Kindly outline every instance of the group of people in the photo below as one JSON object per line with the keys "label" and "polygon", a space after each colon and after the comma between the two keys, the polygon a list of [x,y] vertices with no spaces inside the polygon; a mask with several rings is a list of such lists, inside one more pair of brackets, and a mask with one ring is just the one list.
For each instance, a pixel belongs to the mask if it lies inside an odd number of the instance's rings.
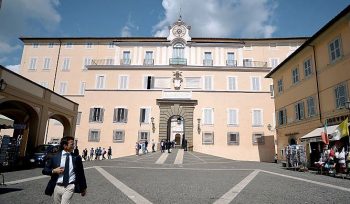
{"label": "group of people", "polygon": [[171,153],[171,149],[175,147],[176,143],[175,141],[165,140],[161,140],[160,144],[161,152],[164,153],[166,149],[169,152],[167,153]]}
{"label": "group of people", "polygon": [[92,148],[90,149],[89,154],[87,148],[84,149],[82,154],[82,158],[86,161],[97,160],[102,160],[106,159],[106,155],[107,155],[107,159],[111,159],[112,153],[112,149],[110,145],[106,152],[105,148],[97,147],[96,149]]}
{"label": "group of people", "polygon": [[[148,144],[149,144],[148,140],[144,140],[146,141],[142,141],[136,142],[135,147],[136,155],[140,155],[140,150],[142,153],[143,154],[147,154],[149,152],[148,149]],[[153,139],[152,142],[152,152],[155,152],[155,143]]]}
{"label": "group of people", "polygon": [[338,149],[335,145],[330,149],[326,149],[321,153],[320,158],[318,162],[315,162],[315,166],[320,170],[324,170],[327,174],[336,175],[334,174],[340,173],[345,174],[350,172],[350,153],[346,152],[344,147]]}

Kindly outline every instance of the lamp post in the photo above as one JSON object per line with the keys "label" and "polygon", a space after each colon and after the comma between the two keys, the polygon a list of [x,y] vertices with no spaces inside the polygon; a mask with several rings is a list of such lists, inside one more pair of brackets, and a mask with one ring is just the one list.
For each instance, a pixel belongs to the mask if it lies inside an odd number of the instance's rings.
{"label": "lamp post", "polygon": [[0,82],[0,91],[4,91],[7,86],[7,84],[4,79],[1,79]]}

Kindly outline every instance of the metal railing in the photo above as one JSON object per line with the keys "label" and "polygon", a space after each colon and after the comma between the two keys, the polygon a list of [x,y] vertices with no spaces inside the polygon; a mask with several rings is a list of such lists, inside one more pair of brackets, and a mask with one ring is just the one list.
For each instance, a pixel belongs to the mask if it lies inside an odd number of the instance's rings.
{"label": "metal railing", "polygon": [[154,59],[144,59],[144,60],[143,64],[146,65],[154,65]]}
{"label": "metal railing", "polygon": [[204,59],[203,62],[203,66],[213,66],[213,60],[211,59]]}
{"label": "metal railing", "polygon": [[130,65],[131,63],[131,59],[127,59],[129,58],[125,59],[121,59],[120,62],[121,65]]}
{"label": "metal railing", "polygon": [[243,61],[243,66],[246,67],[267,67],[267,62],[259,61]]}
{"label": "metal railing", "polygon": [[187,59],[185,58],[170,58],[169,60],[169,64],[172,65],[187,65]]}
{"label": "metal railing", "polygon": [[226,66],[230,66],[235,67],[237,66],[237,61],[235,60],[226,60]]}

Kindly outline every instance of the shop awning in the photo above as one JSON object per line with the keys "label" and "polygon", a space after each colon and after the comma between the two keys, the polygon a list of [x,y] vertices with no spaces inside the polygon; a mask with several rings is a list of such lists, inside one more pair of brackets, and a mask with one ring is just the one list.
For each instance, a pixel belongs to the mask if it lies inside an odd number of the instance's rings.
{"label": "shop awning", "polygon": [[3,115],[0,115],[0,126],[4,128],[5,127],[13,127],[13,125],[14,121],[11,119]]}
{"label": "shop awning", "polygon": [[[314,139],[316,142],[316,139],[319,139],[321,142],[320,138],[321,140],[321,134],[324,130],[324,127],[319,127],[321,128],[317,128],[307,134],[302,137],[301,138],[302,142],[304,139],[304,141],[306,140],[310,140]],[[335,125],[331,126],[327,126],[327,134],[329,135],[335,132],[336,128],[338,127],[338,125]]]}

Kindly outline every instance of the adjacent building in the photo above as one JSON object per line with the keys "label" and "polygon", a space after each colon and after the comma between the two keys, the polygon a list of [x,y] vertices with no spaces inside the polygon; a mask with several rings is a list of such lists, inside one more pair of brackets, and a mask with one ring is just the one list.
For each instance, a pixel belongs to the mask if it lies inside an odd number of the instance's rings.
{"label": "adjacent building", "polygon": [[[161,140],[175,141],[177,146],[181,146],[185,139],[190,150],[237,160],[264,161],[273,161],[275,153],[275,120],[274,97],[272,89],[272,80],[264,77],[269,72],[298,48],[308,38],[268,38],[264,39],[204,38],[191,37],[189,26],[180,19],[171,26],[168,37],[62,37],[51,38],[33,37],[21,37],[24,44],[20,74],[62,95],[79,104],[79,110],[76,131],[76,138],[79,149],[97,147],[107,148],[111,145],[114,157],[133,155],[136,141],[154,141],[158,147]],[[63,132],[61,124],[57,121],[49,124],[46,142],[54,142],[59,140]]]}
{"label": "adjacent building", "polygon": [[[285,60],[266,76],[273,79],[275,98],[275,104],[277,123],[278,152],[280,160],[284,156],[283,150],[286,145],[301,143],[302,137],[306,136],[305,140],[307,148],[311,148],[312,152],[310,164],[319,159],[319,154],[322,149],[320,145],[322,128],[325,124],[329,127],[341,123],[345,118],[349,116],[349,110],[345,108],[346,102],[349,101],[350,72],[349,68],[350,62],[350,5],[340,13],[310,38]],[[313,131],[312,135],[306,135]]]}

